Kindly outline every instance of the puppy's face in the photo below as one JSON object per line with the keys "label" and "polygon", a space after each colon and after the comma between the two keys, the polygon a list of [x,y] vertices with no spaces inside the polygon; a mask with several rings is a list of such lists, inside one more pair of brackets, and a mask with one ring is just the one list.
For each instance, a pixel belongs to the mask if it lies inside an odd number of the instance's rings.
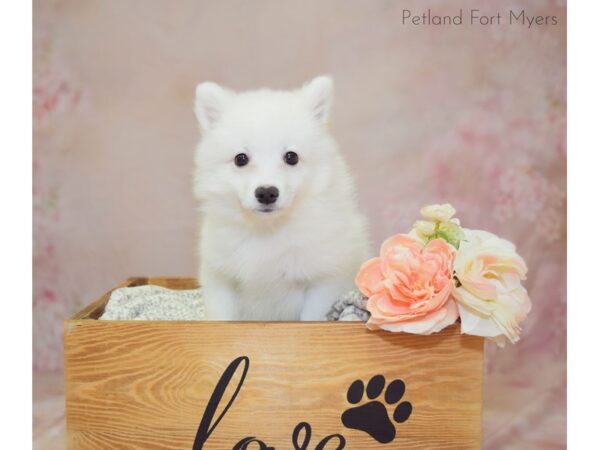
{"label": "puppy's face", "polygon": [[331,175],[327,161],[335,150],[335,145],[326,127],[332,100],[332,80],[327,77],[317,77],[298,91],[276,91],[262,90],[236,94],[224,89],[213,83],[202,83],[197,88],[195,109],[203,134],[196,156],[196,194],[203,202],[205,209],[254,217],[266,220],[286,213],[301,201],[318,201],[319,192],[324,188]]}

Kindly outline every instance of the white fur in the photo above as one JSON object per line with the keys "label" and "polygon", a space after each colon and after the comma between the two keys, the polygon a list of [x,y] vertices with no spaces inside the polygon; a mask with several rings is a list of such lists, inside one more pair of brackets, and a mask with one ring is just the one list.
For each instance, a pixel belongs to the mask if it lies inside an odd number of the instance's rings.
{"label": "white fur", "polygon": [[[195,194],[200,199],[203,218],[199,248],[200,264],[200,280],[203,285],[207,318],[213,320],[324,320],[327,311],[340,294],[354,287],[354,275],[369,255],[365,221],[358,211],[352,179],[327,126],[332,100],[333,83],[330,77],[320,76],[295,91],[262,90],[234,93],[209,81],[197,86],[195,110],[203,135],[196,152]],[[254,191],[260,185],[276,186],[280,193],[273,212],[260,212]],[[293,167],[284,163],[284,154],[291,150],[299,154],[300,162]],[[238,168],[233,161],[237,153],[249,154],[250,163]]]}

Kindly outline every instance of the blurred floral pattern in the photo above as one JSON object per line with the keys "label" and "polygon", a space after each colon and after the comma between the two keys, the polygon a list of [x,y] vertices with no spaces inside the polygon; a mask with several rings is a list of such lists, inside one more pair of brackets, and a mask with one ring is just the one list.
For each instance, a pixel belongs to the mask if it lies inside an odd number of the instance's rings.
{"label": "blurred floral pattern", "polygon": [[[195,83],[211,79],[236,89],[294,87],[318,73],[331,73],[337,82],[333,130],[356,176],[361,204],[371,223],[374,249],[385,237],[410,228],[422,204],[451,202],[465,227],[489,230],[514,242],[530,268],[526,285],[534,305],[518,344],[500,350],[491,345],[486,348],[484,447],[491,449],[566,448],[566,6],[563,1],[547,0],[478,2],[474,0],[377,1],[281,2],[273,1],[116,1],[34,0],[33,140],[34,264],[33,316],[35,389],[34,440],[38,448],[64,448],[58,433],[47,433],[51,427],[60,427],[63,401],[51,380],[62,381],[62,320],[128,275],[194,275],[197,214],[191,190],[192,155],[198,132],[191,108]],[[559,25],[434,26],[401,24],[402,9],[423,14],[429,7],[437,14],[456,14],[457,9],[477,8],[488,14],[525,9],[529,15],[557,15]]]}

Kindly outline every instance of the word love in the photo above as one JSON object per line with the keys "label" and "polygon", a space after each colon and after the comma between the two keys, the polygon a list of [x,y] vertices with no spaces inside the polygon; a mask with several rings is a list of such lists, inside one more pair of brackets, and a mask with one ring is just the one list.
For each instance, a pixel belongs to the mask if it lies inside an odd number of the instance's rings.
{"label": "word love", "polygon": [[[232,405],[240,392],[248,371],[250,362],[248,356],[240,356],[232,361],[221,376],[208,402],[197,431],[192,450],[202,450],[205,444]],[[312,428],[307,422],[301,422],[294,429],[292,435],[293,450],[309,450]],[[217,409],[232,378],[241,365],[242,373],[236,389],[220,415],[213,421]],[[250,436],[240,440],[231,450],[247,450],[253,448],[260,450],[276,450],[254,436]],[[345,438],[339,434],[333,434],[324,438],[316,445],[315,450],[326,450],[327,443],[337,444],[336,448],[330,446],[330,450],[341,450],[345,448],[346,442]],[[302,431],[304,436],[301,438]]]}
{"label": "word love", "polygon": [[[293,450],[308,450],[308,446],[311,438],[311,425],[305,422],[301,422],[294,429],[292,437]],[[272,447],[269,447],[263,442],[253,437],[248,437],[243,439],[234,446],[232,450],[246,450],[251,443],[256,443],[259,450],[276,450]],[[339,434],[334,434],[326,437],[317,444],[314,450],[325,450],[325,445],[336,438],[338,446],[334,450],[340,450],[345,448],[345,438]],[[299,442],[299,435],[302,430],[304,430],[304,438],[301,444]]]}

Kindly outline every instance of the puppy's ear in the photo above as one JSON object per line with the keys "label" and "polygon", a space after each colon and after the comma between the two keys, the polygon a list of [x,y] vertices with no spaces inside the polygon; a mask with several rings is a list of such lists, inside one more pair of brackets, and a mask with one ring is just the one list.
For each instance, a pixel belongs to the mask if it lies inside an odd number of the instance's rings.
{"label": "puppy's ear", "polygon": [[316,119],[320,122],[324,124],[328,121],[333,100],[333,79],[329,76],[319,76],[304,84],[302,91],[306,98],[310,109]]}
{"label": "puppy's ear", "polygon": [[200,125],[203,130],[208,130],[212,129],[222,116],[225,107],[227,103],[234,94],[215,83],[211,82],[204,82],[197,85],[196,90],[196,95],[194,108],[196,116]]}

